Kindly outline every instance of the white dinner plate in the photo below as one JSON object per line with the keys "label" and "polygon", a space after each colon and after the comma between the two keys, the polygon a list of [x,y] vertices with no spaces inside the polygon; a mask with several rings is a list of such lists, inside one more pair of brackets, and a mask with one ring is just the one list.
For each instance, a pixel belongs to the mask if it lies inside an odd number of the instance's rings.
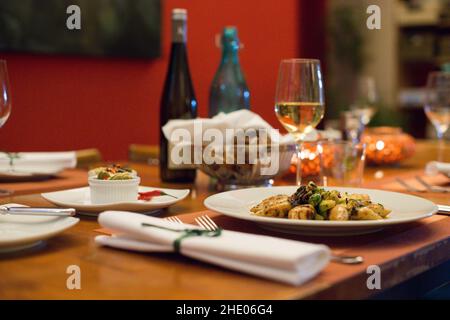
{"label": "white dinner plate", "polygon": [[139,192],[146,192],[154,190],[160,190],[168,194],[173,195],[176,199],[169,196],[160,196],[152,198],[150,201],[139,200],[123,202],[117,202],[105,204],[93,204],[90,199],[90,192],[89,187],[78,188],[46,193],[41,194],[45,199],[61,207],[68,207],[75,208],[78,213],[97,213],[108,210],[126,211],[145,212],[153,211],[168,207],[187,197],[190,191],[189,189],[168,189],[139,186]]}
{"label": "white dinner plate", "polygon": [[[6,253],[21,250],[35,246],[47,239],[60,233],[73,226],[79,222],[79,218],[69,217],[32,216],[0,215],[0,253]],[[21,206],[14,204],[9,204],[15,206]]]}
{"label": "white dinner plate", "polygon": [[41,169],[31,170],[12,171],[10,170],[0,171],[0,181],[5,182],[16,182],[33,181],[40,180],[49,179],[58,175],[58,174],[64,170],[61,168],[39,168]]}
{"label": "white dinner plate", "polygon": [[388,218],[381,220],[349,221],[328,221],[306,220],[295,220],[284,218],[263,217],[252,215],[249,209],[264,199],[274,195],[282,194],[291,195],[297,190],[297,186],[286,187],[254,188],[230,191],[216,194],[209,197],[204,201],[205,206],[209,209],[231,217],[252,221],[258,223],[261,227],[272,230],[289,233],[308,235],[327,235],[331,236],[342,235],[351,235],[371,233],[382,229],[389,226],[407,223],[419,220],[435,214],[438,210],[437,206],[431,201],[418,197],[400,193],[368,189],[335,187],[327,189],[336,189],[343,192],[363,194],[368,194],[372,201],[383,204],[387,208],[392,210]]}

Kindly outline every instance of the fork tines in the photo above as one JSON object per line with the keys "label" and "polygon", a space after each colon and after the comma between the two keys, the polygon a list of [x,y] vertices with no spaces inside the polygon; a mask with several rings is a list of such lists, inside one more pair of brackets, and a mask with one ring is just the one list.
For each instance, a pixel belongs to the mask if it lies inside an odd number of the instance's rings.
{"label": "fork tines", "polygon": [[[220,228],[218,226],[208,215],[204,215],[199,217],[195,218],[196,223],[201,227],[209,231],[214,231]],[[176,216],[172,216],[170,217],[166,217],[165,220],[175,223],[182,224],[184,223]]]}
{"label": "fork tines", "polygon": [[211,231],[213,231],[219,228],[215,222],[208,216],[206,215],[201,216],[194,219],[197,223],[198,224],[205,229]]}
{"label": "fork tines", "polygon": [[168,221],[176,223],[183,224],[183,223],[177,216],[174,216],[170,217],[164,218]]}

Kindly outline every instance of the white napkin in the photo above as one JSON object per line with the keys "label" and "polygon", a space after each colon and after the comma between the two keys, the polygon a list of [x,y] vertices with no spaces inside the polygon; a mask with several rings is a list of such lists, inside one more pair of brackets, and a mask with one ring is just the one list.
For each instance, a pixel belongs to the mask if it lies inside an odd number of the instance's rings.
{"label": "white napkin", "polygon": [[[226,114],[224,113],[220,113],[212,118],[204,118],[171,120],[161,128],[165,136],[169,141],[173,141],[173,132],[178,129],[183,129],[187,130],[194,141],[202,141],[204,132],[209,129],[214,129],[219,130],[225,138],[226,129],[241,129],[245,130],[250,129],[266,129],[269,135],[273,129],[268,123],[257,114],[245,109]],[[293,143],[293,138],[289,135],[280,136],[280,143],[282,144]],[[194,129],[200,125],[201,125],[201,131],[196,130]]]}
{"label": "white napkin", "polygon": [[436,175],[439,173],[445,174],[446,175],[450,177],[450,163],[449,163],[433,161],[426,164],[425,173],[428,175]]}
{"label": "white napkin", "polygon": [[[42,173],[43,172],[54,172],[62,170],[66,168],[74,168],[77,162],[76,153],[71,151],[72,152],[18,152],[19,158],[15,159],[13,167],[15,171],[31,173],[36,172]],[[0,152],[0,171],[10,171],[11,169],[8,156],[4,153]]]}
{"label": "white napkin", "polygon": [[[234,270],[294,285],[299,285],[314,277],[328,264],[330,257],[330,252],[327,246],[277,238],[231,231],[222,231],[221,235],[217,237],[196,236],[182,239],[180,252],[186,256]],[[164,230],[159,228],[142,226],[142,223],[179,230],[186,229],[199,229],[195,226],[178,224],[161,219],[128,212],[107,211],[99,214],[99,222],[102,226],[115,231],[118,235],[110,236],[101,235],[95,238],[97,243],[103,245],[121,249],[145,252],[169,252],[174,251],[173,242],[182,235],[178,232]]]}

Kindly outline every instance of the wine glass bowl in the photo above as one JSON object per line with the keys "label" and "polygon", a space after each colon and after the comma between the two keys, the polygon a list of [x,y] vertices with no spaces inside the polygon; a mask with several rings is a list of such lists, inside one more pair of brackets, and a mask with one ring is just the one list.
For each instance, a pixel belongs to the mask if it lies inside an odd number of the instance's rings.
{"label": "wine glass bowl", "polygon": [[433,72],[428,75],[427,86],[424,109],[426,115],[435,128],[438,140],[439,140],[439,150],[438,161],[443,161],[444,136],[450,125],[450,72]]}
{"label": "wine glass bowl", "polygon": [[[9,82],[8,74],[7,69],[7,65],[5,60],[0,60],[0,129],[5,124],[9,117],[11,110],[11,102]],[[0,196],[10,195],[12,192],[4,189],[0,189]]]}
{"label": "wine glass bowl", "polygon": [[10,94],[9,81],[6,61],[0,59],[0,128],[5,124],[9,117],[11,110],[11,99]]}
{"label": "wine glass bowl", "polygon": [[[323,85],[320,61],[316,59],[287,59],[281,61],[279,71],[276,90],[275,105],[275,112],[279,121],[283,126],[293,137],[297,143],[297,154],[300,155],[302,148],[302,143],[305,139],[306,135],[312,131],[319,123],[324,116],[325,106],[324,90]],[[301,165],[300,160],[297,163],[297,185],[301,185]],[[302,159],[299,155],[298,159]]]}
{"label": "wine glass bowl", "polygon": [[351,105],[349,109],[359,116],[364,126],[368,125],[375,114],[377,110],[376,106],[378,99],[378,95],[377,93],[375,79],[369,76],[362,76],[357,79],[354,101],[352,105]]}

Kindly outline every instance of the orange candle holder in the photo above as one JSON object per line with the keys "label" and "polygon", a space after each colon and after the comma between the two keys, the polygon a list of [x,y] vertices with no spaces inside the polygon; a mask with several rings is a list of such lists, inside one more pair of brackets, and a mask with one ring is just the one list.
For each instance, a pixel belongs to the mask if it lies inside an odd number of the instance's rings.
{"label": "orange candle holder", "polygon": [[375,165],[391,165],[396,164],[414,155],[415,151],[415,141],[413,137],[403,132],[401,128],[395,127],[376,127],[367,129],[362,138],[362,140],[366,145],[366,160],[368,164]]}

